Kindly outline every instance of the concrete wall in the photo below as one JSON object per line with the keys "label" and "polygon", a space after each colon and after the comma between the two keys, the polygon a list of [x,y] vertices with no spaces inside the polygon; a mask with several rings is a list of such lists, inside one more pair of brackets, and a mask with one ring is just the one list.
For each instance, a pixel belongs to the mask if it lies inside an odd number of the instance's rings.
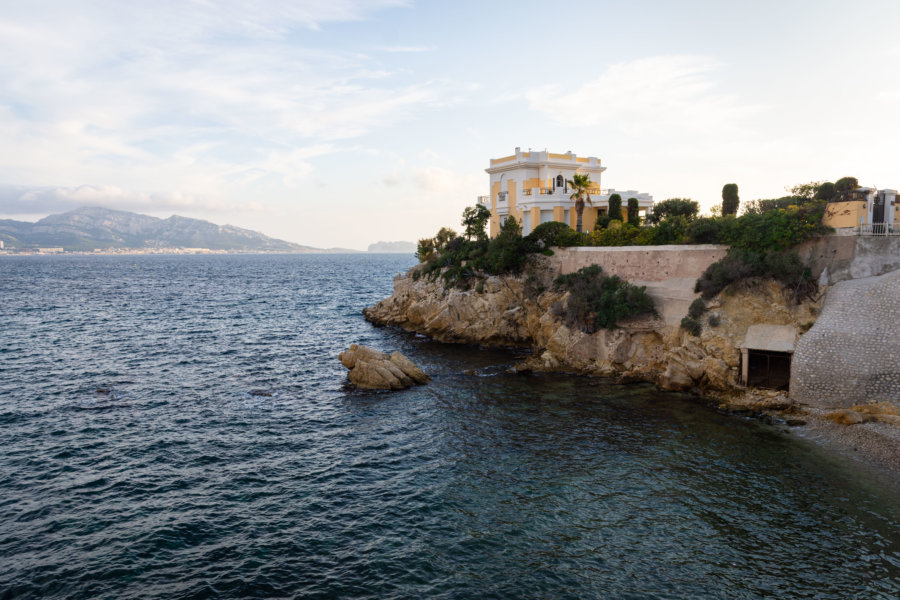
{"label": "concrete wall", "polygon": [[897,368],[897,362],[900,357],[900,270],[888,274],[838,283],[830,289],[821,313],[813,327],[799,339],[796,346],[791,369],[791,396],[798,401],[820,408],[845,408],[858,404],[885,401],[900,405],[900,372]]}
{"label": "concrete wall", "polygon": [[821,285],[832,285],[838,282],[880,275],[900,269],[900,236],[887,237],[875,236],[838,235],[824,237],[801,245],[796,249],[802,260],[811,266],[813,273]]}
{"label": "concrete wall", "polygon": [[668,325],[678,325],[687,312],[689,305],[699,295],[693,292],[696,281],[708,266],[724,257],[728,247],[715,245],[673,245],[669,246],[593,247],[555,248],[551,263],[560,275],[572,273],[585,266],[599,265],[607,275],[616,275],[638,286],[645,286],[649,295],[653,298],[659,313]]}
{"label": "concrete wall", "polygon": [[627,280],[663,281],[675,278],[691,278],[695,280],[703,273],[708,266],[724,257],[728,247],[716,245],[671,245],[664,246],[588,247],[554,248],[554,258],[559,266],[560,274],[568,274],[588,265],[600,265],[606,274],[615,275]]}

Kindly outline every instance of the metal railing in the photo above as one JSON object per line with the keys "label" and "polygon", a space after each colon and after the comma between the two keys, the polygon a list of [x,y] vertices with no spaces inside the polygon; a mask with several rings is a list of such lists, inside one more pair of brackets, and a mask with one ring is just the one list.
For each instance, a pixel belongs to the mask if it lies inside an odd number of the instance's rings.
{"label": "metal railing", "polygon": [[861,224],[857,230],[857,235],[864,236],[900,236],[900,228],[899,228],[893,224],[883,223]]}

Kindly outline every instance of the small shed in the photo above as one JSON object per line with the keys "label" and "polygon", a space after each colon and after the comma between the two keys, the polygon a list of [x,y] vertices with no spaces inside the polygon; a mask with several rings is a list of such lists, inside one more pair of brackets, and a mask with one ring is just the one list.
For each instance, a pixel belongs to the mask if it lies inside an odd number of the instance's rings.
{"label": "small shed", "polygon": [[741,382],[749,387],[785,390],[789,389],[791,363],[798,334],[797,328],[789,325],[756,324],[749,327],[745,336],[745,340],[741,347]]}

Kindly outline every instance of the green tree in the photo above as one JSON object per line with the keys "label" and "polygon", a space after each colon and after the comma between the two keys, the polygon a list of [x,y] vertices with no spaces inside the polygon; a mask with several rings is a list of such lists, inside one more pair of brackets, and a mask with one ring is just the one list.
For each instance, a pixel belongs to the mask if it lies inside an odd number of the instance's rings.
{"label": "green tree", "polygon": [[465,208],[464,210],[461,224],[465,227],[465,236],[467,240],[475,239],[480,240],[487,239],[486,226],[491,217],[491,211],[481,204]]}
{"label": "green tree", "polygon": [[569,197],[573,200],[576,213],[576,231],[581,234],[582,228],[582,219],[585,203],[592,204],[588,190],[592,184],[589,174],[581,174],[575,173],[572,179],[567,181],[569,185],[575,192]]}
{"label": "green tree", "polygon": [[613,194],[609,197],[608,206],[608,215],[610,220],[615,220],[622,221],[622,212],[621,208],[622,204],[622,197],[618,194]]}
{"label": "green tree", "polygon": [[639,204],[637,199],[632,197],[628,199],[627,204],[627,219],[629,223],[636,226],[640,224],[639,208]]}
{"label": "green tree", "polygon": [[442,227],[433,239],[434,243],[434,249],[439,252],[445,248],[449,243],[449,242],[458,237],[458,234],[453,230],[446,227]]}
{"label": "green tree", "polygon": [[814,200],[824,200],[826,203],[834,200],[837,194],[835,183],[829,182],[822,182],[817,188],[813,196]]}
{"label": "green tree", "polygon": [[655,204],[647,217],[648,223],[653,224],[659,223],[669,217],[684,216],[689,222],[696,218],[699,212],[699,203],[688,198],[671,198]]}
{"label": "green tree", "polygon": [[844,177],[837,180],[834,184],[835,188],[835,192],[840,198],[840,200],[845,201],[850,200],[852,192],[858,188],[859,184],[857,178],[853,177]]}
{"label": "green tree", "polygon": [[737,214],[740,201],[739,202],[738,188],[737,184],[730,183],[723,186],[722,193],[722,216],[727,216],[729,215],[736,216]]}

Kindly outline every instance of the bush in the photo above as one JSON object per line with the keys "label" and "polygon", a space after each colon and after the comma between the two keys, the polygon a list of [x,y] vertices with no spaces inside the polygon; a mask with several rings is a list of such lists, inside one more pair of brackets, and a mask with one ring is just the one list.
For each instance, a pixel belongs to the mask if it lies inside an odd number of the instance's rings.
{"label": "bush", "polygon": [[636,226],[640,225],[639,206],[638,200],[635,198],[629,198],[627,202],[627,219],[628,223]]}
{"label": "bush", "polygon": [[726,230],[729,225],[734,222],[734,219],[725,219],[721,217],[703,217],[689,223],[686,234],[688,238],[692,243],[703,244],[713,244],[720,243],[727,235]]}
{"label": "bush", "polygon": [[530,244],[534,245],[539,251],[552,246],[563,247],[579,246],[583,244],[584,238],[566,224],[555,221],[551,221],[538,225],[526,238]]}
{"label": "bush", "polygon": [[694,336],[700,336],[702,330],[702,326],[700,322],[693,318],[686,316],[681,321],[681,328],[685,329],[689,333]]}
{"label": "bush", "polygon": [[596,221],[594,227],[594,231],[597,232],[601,231],[609,226],[611,220],[608,213],[598,213]]}
{"label": "bush", "polygon": [[695,201],[689,199],[675,198],[671,198],[655,204],[647,217],[648,224],[655,224],[660,222],[667,218],[677,216],[683,216],[689,221],[695,219],[699,212],[699,204]]}
{"label": "bush", "polygon": [[699,319],[706,310],[706,304],[702,298],[696,298],[691,304],[688,311],[689,316],[695,319]]}
{"label": "bush", "polygon": [[737,248],[731,248],[725,258],[709,266],[696,282],[695,291],[700,293],[704,299],[710,299],[734,282],[753,277],[774,279],[793,290],[794,300],[798,302],[803,298],[814,293],[818,287],[809,269],[804,265],[797,254],[774,251],[759,252]]}
{"label": "bush", "polygon": [[826,205],[820,201],[805,201],[801,204],[791,204],[784,207],[768,209],[761,212],[748,212],[723,229],[720,241],[735,248],[751,249],[757,251],[786,250],[802,242],[827,233],[831,229],[820,224]]}
{"label": "bush", "polygon": [[608,204],[608,213],[610,221],[614,220],[621,221],[623,220],[621,206],[622,208],[622,197],[618,194],[613,194],[609,197]]}
{"label": "bush", "polygon": [[739,202],[738,188],[737,184],[731,183],[724,186],[722,190],[722,207],[721,212],[722,216],[735,215],[737,214],[740,201]]}
{"label": "bush", "polygon": [[657,315],[652,299],[647,295],[645,287],[637,287],[615,276],[610,277],[603,274],[601,267],[594,265],[580,269],[576,273],[558,276],[554,283],[555,289],[566,289],[570,292],[567,309],[565,315],[567,325],[578,328],[587,333],[592,333],[601,328],[613,329],[618,321],[627,317],[645,314]]}
{"label": "bush", "polygon": [[708,318],[708,322],[709,326],[714,328],[719,326],[720,324],[720,317],[718,314],[712,313]]}

